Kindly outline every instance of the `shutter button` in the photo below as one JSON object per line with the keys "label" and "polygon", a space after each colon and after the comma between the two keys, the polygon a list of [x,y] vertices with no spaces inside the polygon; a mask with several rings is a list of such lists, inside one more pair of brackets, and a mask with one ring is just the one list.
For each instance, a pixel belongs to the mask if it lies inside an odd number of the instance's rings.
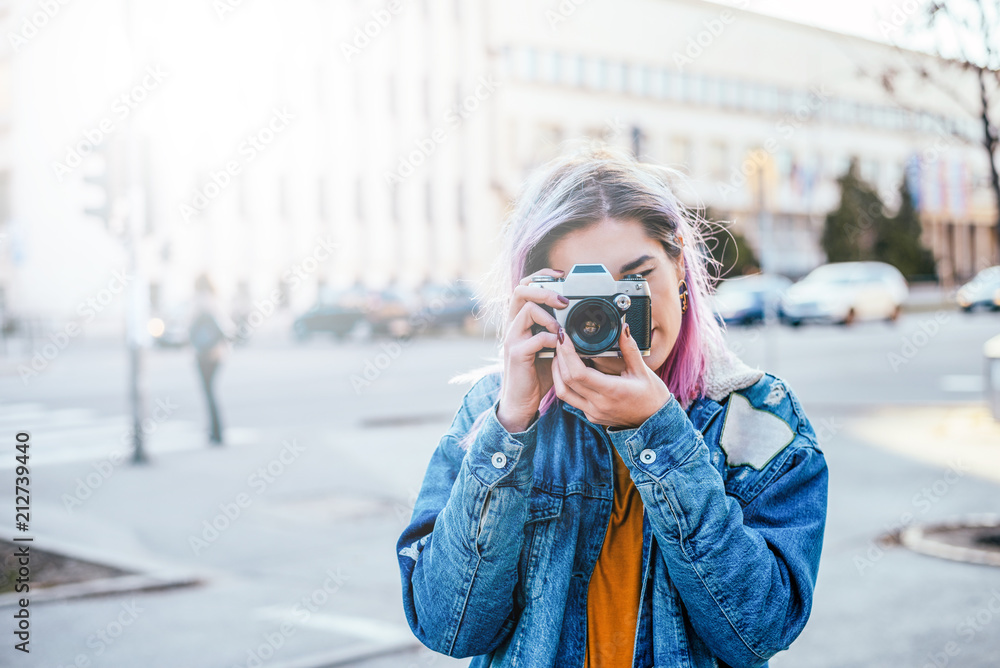
{"label": "shutter button", "polygon": [[507,461],[506,455],[501,452],[495,452],[492,457],[492,463],[495,468],[500,469],[504,467]]}
{"label": "shutter button", "polygon": [[655,461],[656,457],[656,453],[651,449],[643,449],[640,454],[640,460],[645,464],[651,464]]}

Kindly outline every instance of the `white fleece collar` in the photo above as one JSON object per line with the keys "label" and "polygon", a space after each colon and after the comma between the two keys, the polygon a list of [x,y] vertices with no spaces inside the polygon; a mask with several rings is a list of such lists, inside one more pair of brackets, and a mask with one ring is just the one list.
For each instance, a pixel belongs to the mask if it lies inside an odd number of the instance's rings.
{"label": "white fleece collar", "polygon": [[722,341],[720,345],[709,342],[707,346],[707,366],[704,381],[704,392],[705,396],[717,402],[721,402],[733,391],[743,389],[753,385],[763,377],[764,371],[750,367],[736,356]]}

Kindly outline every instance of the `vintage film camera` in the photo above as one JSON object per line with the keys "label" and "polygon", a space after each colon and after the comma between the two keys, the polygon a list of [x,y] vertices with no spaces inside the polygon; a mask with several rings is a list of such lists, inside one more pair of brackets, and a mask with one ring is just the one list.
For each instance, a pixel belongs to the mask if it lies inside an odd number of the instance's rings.
{"label": "vintage film camera", "polygon": [[[621,330],[626,322],[643,356],[648,356],[651,342],[651,322],[650,295],[647,281],[639,274],[628,274],[618,282],[603,264],[576,264],[563,279],[539,275],[529,285],[555,291],[569,300],[569,305],[561,309],[554,309],[546,304],[541,307],[553,314],[581,357],[617,357],[620,349],[618,343]],[[544,348],[535,355],[540,358],[550,358],[554,356],[553,348]],[[535,333],[545,330],[541,325],[534,325],[531,330]]]}

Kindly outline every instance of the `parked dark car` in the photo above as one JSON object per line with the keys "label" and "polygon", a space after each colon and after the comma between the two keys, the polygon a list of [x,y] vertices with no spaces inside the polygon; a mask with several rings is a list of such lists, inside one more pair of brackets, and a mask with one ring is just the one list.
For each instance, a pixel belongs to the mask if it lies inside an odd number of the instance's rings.
{"label": "parked dark car", "polygon": [[962,286],[956,293],[956,302],[963,311],[968,312],[978,309],[1000,310],[1000,266],[992,266],[982,270],[970,281]]}
{"label": "parked dark car", "polygon": [[399,337],[412,335],[417,321],[415,317],[420,307],[420,299],[416,294],[399,288],[387,288],[370,294],[368,303],[367,316],[371,334],[375,336],[386,336]]}
{"label": "parked dark car", "polygon": [[431,331],[440,331],[448,329],[458,329],[469,331],[475,326],[475,310],[477,303],[472,288],[465,283],[439,284],[426,284],[419,292],[422,305],[420,312],[421,327]]}
{"label": "parked dark car", "polygon": [[748,325],[764,321],[766,308],[769,304],[773,308],[776,317],[780,317],[780,303],[783,294],[793,283],[785,277],[777,274],[758,274],[738,277],[725,280],[719,285],[713,299],[713,308],[718,317],[728,324]]}
{"label": "parked dark car", "polygon": [[293,326],[293,331],[297,340],[304,341],[314,334],[321,333],[326,333],[336,338],[343,338],[353,331],[357,324],[365,319],[365,310],[359,307],[334,303],[332,304],[317,304],[295,319]]}

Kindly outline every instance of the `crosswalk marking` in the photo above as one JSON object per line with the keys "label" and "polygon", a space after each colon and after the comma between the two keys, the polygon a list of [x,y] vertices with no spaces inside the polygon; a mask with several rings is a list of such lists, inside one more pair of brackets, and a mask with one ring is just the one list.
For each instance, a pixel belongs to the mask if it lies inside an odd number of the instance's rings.
{"label": "crosswalk marking", "polygon": [[[27,430],[31,435],[31,462],[32,466],[107,458],[116,453],[132,453],[132,419],[126,415],[101,416],[91,409],[77,408],[46,409],[41,403],[0,403],[0,433],[12,433],[17,430]],[[145,445],[149,456],[172,452],[203,449],[208,447],[207,433],[202,425],[193,421],[169,418],[158,422],[154,420],[147,422]],[[253,442],[258,434],[252,429],[226,428],[225,435],[227,445],[239,445]],[[14,458],[0,458],[0,470],[9,470],[18,465]]]}
{"label": "crosswalk marking", "polygon": [[945,375],[940,378],[940,385],[942,390],[946,392],[954,392],[958,393],[965,392],[971,393],[976,392],[982,392],[984,388],[984,376],[977,374],[953,374],[951,375]]}
{"label": "crosswalk marking", "polygon": [[412,640],[413,636],[407,627],[371,618],[323,613],[306,613],[304,608],[269,606],[255,609],[255,613],[258,618],[276,622],[288,622],[292,624],[352,636],[364,640],[381,643],[393,643]]}

